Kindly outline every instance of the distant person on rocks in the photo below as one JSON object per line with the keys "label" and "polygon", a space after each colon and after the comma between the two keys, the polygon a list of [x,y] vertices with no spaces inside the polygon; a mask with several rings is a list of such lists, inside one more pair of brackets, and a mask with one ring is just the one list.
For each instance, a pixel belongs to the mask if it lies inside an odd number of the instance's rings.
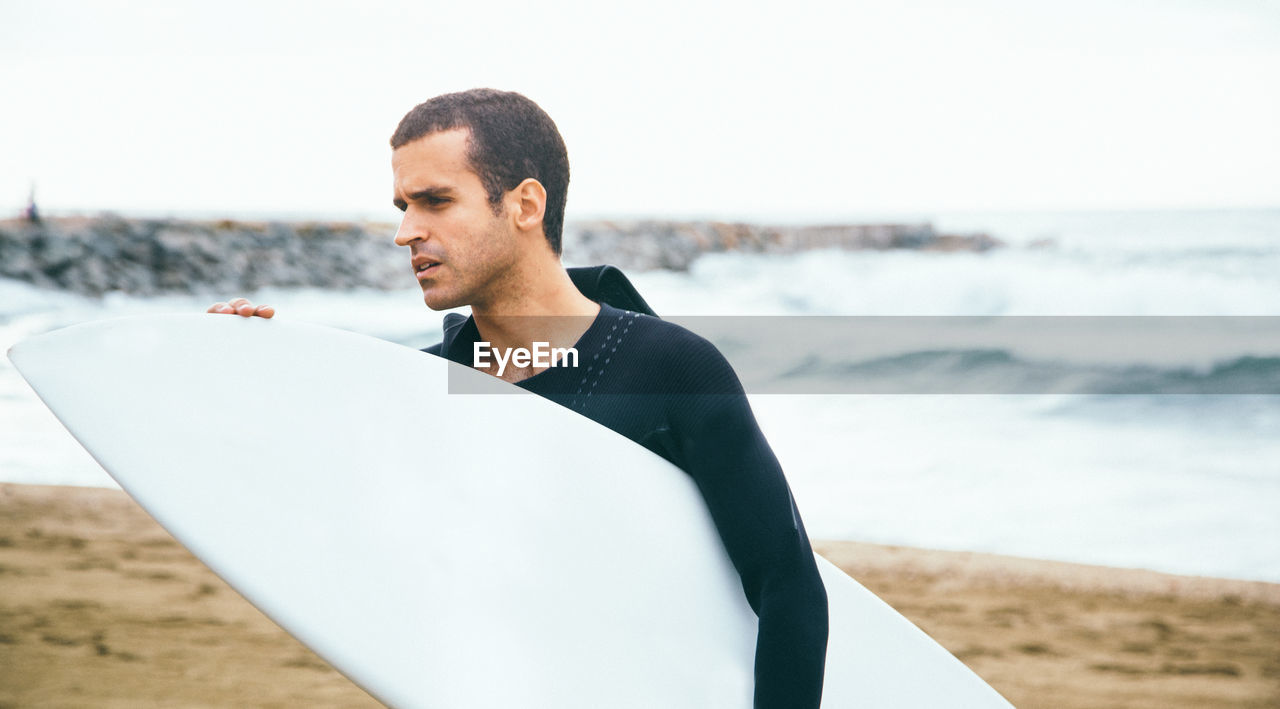
{"label": "distant person on rocks", "polygon": [[[564,143],[552,119],[532,101],[517,93],[478,89],[434,97],[406,114],[391,138],[395,206],[404,213],[394,241],[409,249],[410,265],[428,306],[435,311],[470,305],[471,316],[451,314],[445,317],[443,341],[424,351],[479,368],[578,412],[618,432],[676,464],[695,481],[740,578],[743,592],[759,619],[756,645],[754,706],[758,709],[817,709],[821,700],[828,633],[827,597],[802,520],[780,465],[758,426],[736,374],[718,350],[705,339],[655,316],[621,271],[609,266],[566,270],[559,258],[570,168]],[[566,366],[484,366],[473,357],[477,342],[488,342],[491,351],[530,350],[535,342],[584,352],[582,368],[595,361],[596,369],[588,373]],[[211,306],[208,312],[271,317],[275,310],[241,298]]]}
{"label": "distant person on rocks", "polygon": [[24,219],[30,223],[38,225],[41,221],[35,198],[35,188],[32,184],[30,191],[27,205],[23,213]]}

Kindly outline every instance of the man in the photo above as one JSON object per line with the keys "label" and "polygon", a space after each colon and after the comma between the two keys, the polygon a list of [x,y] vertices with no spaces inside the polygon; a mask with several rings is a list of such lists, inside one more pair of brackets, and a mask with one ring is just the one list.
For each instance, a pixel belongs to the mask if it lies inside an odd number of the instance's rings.
{"label": "man", "polygon": [[[821,696],[828,625],[826,596],[804,527],[778,462],[759,430],[736,374],[712,344],[684,329],[656,318],[621,273],[610,267],[566,270],[559,261],[569,171],[567,152],[554,122],[534,103],[520,94],[481,89],[435,97],[409,111],[391,137],[395,205],[405,213],[394,241],[410,249],[411,263],[428,307],[438,310],[470,305],[471,317],[446,316],[443,341],[425,351],[475,367],[477,343],[488,342],[491,352],[530,350],[535,342],[579,352],[577,366],[499,366],[495,357],[478,367],[577,411],[665,457],[690,475],[702,494],[759,622],[755,664],[755,708],[818,707]],[[241,299],[211,306],[210,311],[270,317],[274,310]]]}

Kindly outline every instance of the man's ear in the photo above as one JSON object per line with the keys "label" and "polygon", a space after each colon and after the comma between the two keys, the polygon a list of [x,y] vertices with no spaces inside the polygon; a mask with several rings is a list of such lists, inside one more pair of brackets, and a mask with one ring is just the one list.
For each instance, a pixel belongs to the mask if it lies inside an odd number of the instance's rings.
{"label": "man's ear", "polygon": [[541,229],[543,222],[547,201],[546,190],[540,182],[532,178],[526,178],[512,190],[508,194],[516,227],[522,231]]}

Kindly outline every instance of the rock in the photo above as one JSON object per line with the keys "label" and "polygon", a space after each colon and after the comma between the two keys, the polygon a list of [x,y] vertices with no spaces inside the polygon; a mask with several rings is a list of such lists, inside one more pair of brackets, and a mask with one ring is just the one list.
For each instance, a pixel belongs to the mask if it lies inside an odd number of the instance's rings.
{"label": "rock", "polygon": [[[0,276],[90,295],[116,291],[144,294],[167,292],[200,292],[223,296],[269,287],[364,288],[390,289],[413,286],[406,249],[393,245],[394,225],[326,222],[263,222],[130,219],[107,214],[99,217],[45,218],[38,223],[22,220],[0,221]],[[637,220],[580,222],[567,225],[564,237],[565,261],[586,264],[610,263],[628,270],[687,270],[702,254],[722,252],[782,253],[821,248],[860,249],[906,249],[984,251],[1004,244],[986,235],[938,235],[929,224],[766,226],[722,222]]]}
{"label": "rock", "polygon": [[686,270],[701,254],[729,251],[753,253],[787,253],[818,248],[861,249],[903,249],[984,251],[1004,244],[986,234],[958,235],[938,235],[930,224],[823,225],[790,227],[752,225],[716,222],[595,221],[567,225],[564,239],[566,260],[577,263],[610,263],[629,270]]}

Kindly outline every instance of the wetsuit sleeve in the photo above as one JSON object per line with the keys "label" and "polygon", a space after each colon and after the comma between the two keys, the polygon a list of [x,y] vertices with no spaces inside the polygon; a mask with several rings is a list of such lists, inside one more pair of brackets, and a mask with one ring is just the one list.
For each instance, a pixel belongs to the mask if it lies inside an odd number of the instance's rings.
{"label": "wetsuit sleeve", "polygon": [[828,632],[827,597],[805,529],[778,461],[761,432],[737,378],[729,364],[714,347],[702,339],[694,355],[677,370],[688,374],[669,414],[683,466],[699,488],[726,549],[741,578],[743,592],[759,619],[755,661],[754,709],[817,709],[821,699]]}

